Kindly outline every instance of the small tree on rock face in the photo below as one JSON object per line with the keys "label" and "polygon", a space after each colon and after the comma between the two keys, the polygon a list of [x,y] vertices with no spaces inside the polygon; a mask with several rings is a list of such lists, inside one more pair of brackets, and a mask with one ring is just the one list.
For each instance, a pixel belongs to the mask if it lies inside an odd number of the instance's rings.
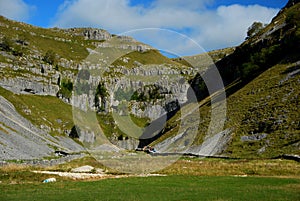
{"label": "small tree on rock face", "polygon": [[247,39],[252,37],[265,27],[265,25],[263,23],[259,22],[255,22],[248,28],[247,35]]}
{"label": "small tree on rock face", "polygon": [[1,45],[3,50],[6,51],[10,51],[13,45],[13,44],[12,40],[6,37],[4,37]]}
{"label": "small tree on rock face", "polygon": [[70,134],[69,132],[69,137],[74,138],[79,138],[80,136],[79,137],[80,133],[80,130],[78,126],[74,125],[72,128]]}
{"label": "small tree on rock face", "polygon": [[73,88],[73,84],[71,80],[67,79],[62,79],[62,80],[60,84],[60,89],[57,95],[57,96],[61,96],[65,98],[70,99],[72,95]]}
{"label": "small tree on rock face", "polygon": [[[95,105],[98,109],[96,110],[100,111],[104,111],[105,109],[104,110],[105,103],[106,99],[105,101],[106,96],[108,96],[108,93],[103,82],[100,82],[97,87],[96,90],[95,97],[94,102],[95,100]],[[101,102],[100,100],[101,97]]]}

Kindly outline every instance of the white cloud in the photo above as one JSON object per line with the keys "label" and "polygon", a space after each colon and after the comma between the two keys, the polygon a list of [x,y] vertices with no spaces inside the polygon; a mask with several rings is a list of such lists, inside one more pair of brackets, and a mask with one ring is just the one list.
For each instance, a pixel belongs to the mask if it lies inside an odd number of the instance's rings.
{"label": "white cloud", "polygon": [[[107,0],[78,0],[76,1],[66,1],[60,8],[53,26],[64,27],[75,27],[90,26],[102,28],[114,33],[118,33],[135,29],[147,28],[151,27],[172,29],[184,33],[195,40],[203,47],[208,50],[237,45],[241,43],[246,36],[247,28],[255,21],[260,21],[267,24],[279,10],[256,5],[246,6],[239,5],[221,6],[215,9],[206,9],[206,6],[213,2],[213,0],[204,0],[200,1],[188,0],[155,0],[149,7],[145,8],[140,5],[134,6],[129,6],[130,0],[124,0],[115,1]],[[191,52],[190,46],[191,42],[183,42],[186,44],[178,44],[176,40],[176,36],[172,37],[168,34],[142,34],[149,35],[150,39],[145,39],[146,43],[150,41],[153,46],[163,49],[170,49],[180,51],[179,53]],[[142,36],[136,36],[138,40],[141,40]]]}
{"label": "white cloud", "polygon": [[0,0],[0,15],[2,15],[8,18],[21,21],[27,20],[29,18],[30,14],[34,9],[34,7],[32,6],[27,5],[23,0]]}
{"label": "white cloud", "polygon": [[177,8],[181,9],[186,8],[184,9],[195,10],[204,9],[206,5],[212,4],[215,1],[213,0],[157,0],[151,5],[154,7],[166,8],[170,8],[175,9],[173,8],[179,9]]}

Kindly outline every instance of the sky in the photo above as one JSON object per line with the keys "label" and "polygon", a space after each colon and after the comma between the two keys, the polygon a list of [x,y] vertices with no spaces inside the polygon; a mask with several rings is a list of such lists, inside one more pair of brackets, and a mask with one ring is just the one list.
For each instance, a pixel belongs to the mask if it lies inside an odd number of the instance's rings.
{"label": "sky", "polygon": [[239,45],[245,39],[248,27],[255,21],[259,21],[268,24],[271,20],[289,0],[0,0],[0,14],[8,18],[38,26],[47,28],[52,27],[66,28],[75,27],[90,27],[101,28],[118,35],[130,35],[141,41],[161,50],[182,56],[195,54],[201,51],[206,51]]}

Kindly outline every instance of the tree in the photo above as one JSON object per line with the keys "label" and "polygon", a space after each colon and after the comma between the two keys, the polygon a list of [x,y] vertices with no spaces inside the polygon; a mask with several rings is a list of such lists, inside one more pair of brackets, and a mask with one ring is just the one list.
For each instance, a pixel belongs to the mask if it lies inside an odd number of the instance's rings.
{"label": "tree", "polygon": [[72,128],[70,134],[69,132],[69,137],[74,138],[79,138],[80,132],[80,130],[78,126],[74,125]]}
{"label": "tree", "polygon": [[249,62],[247,63],[242,64],[242,67],[240,71],[241,71],[241,77],[242,81],[246,82],[250,80],[257,75],[257,74],[260,69],[261,68],[257,65],[253,63]]}
{"label": "tree", "polygon": [[[97,87],[96,90],[95,97],[94,102],[95,100],[95,105],[98,109],[98,111],[103,111],[105,110],[104,106],[105,108],[105,101],[106,103],[105,97],[108,96],[108,93],[103,82],[100,82]],[[101,101],[100,103],[100,99],[101,97]]]}
{"label": "tree", "polygon": [[62,79],[61,83],[60,84],[60,89],[58,93],[58,95],[63,95],[61,96],[68,99],[71,98],[73,89],[73,84],[71,80],[67,79]]}
{"label": "tree", "polygon": [[265,25],[263,23],[259,22],[254,22],[248,29],[247,34],[247,38],[251,38],[252,37],[265,27]]}

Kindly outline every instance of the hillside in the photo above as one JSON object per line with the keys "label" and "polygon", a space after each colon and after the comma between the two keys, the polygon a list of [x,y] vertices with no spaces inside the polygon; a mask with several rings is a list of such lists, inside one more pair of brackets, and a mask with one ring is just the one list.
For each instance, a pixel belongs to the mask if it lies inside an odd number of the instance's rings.
{"label": "hillside", "polygon": [[[300,58],[299,48],[300,40],[299,33],[300,11],[300,2],[290,1],[286,7],[282,9],[269,25],[247,40],[228,55],[216,61],[216,65],[223,79],[227,96],[227,113],[224,131],[217,133],[209,134],[210,123],[212,116],[212,107],[218,107],[218,95],[212,93],[210,99],[202,95],[208,93],[205,84],[201,76],[197,76],[189,82],[197,93],[200,105],[199,110],[201,121],[182,126],[178,123],[183,119],[179,114],[170,119],[160,138],[151,143],[159,150],[174,150],[171,145],[180,146],[187,140],[193,140],[187,137],[177,138],[181,134],[178,130],[188,130],[198,126],[198,134],[194,138],[193,146],[187,152],[203,155],[223,155],[231,157],[253,158],[260,157],[276,157],[285,154],[300,154],[299,117],[299,76],[300,68],[299,64]],[[196,110],[187,117],[189,123],[196,119],[199,112]],[[185,106],[181,110],[188,110],[189,106]],[[202,56],[196,54],[195,58]]]}
{"label": "hillside", "polygon": [[[58,29],[59,28],[45,29],[6,19],[0,16],[0,86],[1,96],[8,105],[13,105],[14,115],[21,115],[26,124],[17,129],[13,129],[13,122],[5,120],[7,113],[3,113],[1,120],[1,139],[0,144],[1,150],[0,159],[27,159],[49,157],[54,157],[54,151],[61,150],[71,153],[85,150],[82,143],[90,140],[95,136],[104,134],[110,141],[106,141],[113,150],[117,144],[121,149],[135,149],[138,144],[138,138],[149,121],[169,111],[176,110],[176,99],[184,101],[188,83],[179,85],[177,81],[186,76],[192,76],[194,70],[167,58],[148,45],[139,42],[130,37],[113,35],[102,29],[86,28]],[[47,136],[45,141],[39,142],[45,146],[45,152],[24,152],[31,144],[25,140],[33,138],[23,134],[23,129]],[[75,113],[76,108],[86,111],[93,111],[93,122],[87,121],[82,125],[77,121]],[[19,138],[20,143],[27,144],[26,148],[10,142],[14,138]],[[100,124],[101,130],[85,130],[87,126],[94,127]],[[1,111],[8,111],[4,103],[1,107]],[[128,127],[128,123],[136,125],[135,129]],[[66,140],[73,146],[67,146],[62,142]],[[38,142],[32,139],[32,148]],[[55,142],[57,144],[50,144],[48,140]],[[127,105],[132,109],[128,113]],[[182,90],[178,95],[177,90]]]}
{"label": "hillside", "polygon": [[[300,1],[292,0],[278,14],[271,23],[249,38],[239,46],[182,58],[170,59],[162,55],[159,51],[128,36],[118,36],[101,29],[89,28],[53,29],[45,29],[14,21],[0,17],[0,135],[0,160],[56,158],[54,152],[60,150],[75,154],[86,153],[86,149],[98,147],[102,151],[129,154],[138,147],[142,148],[146,145],[154,146],[157,151],[163,153],[175,152],[209,156],[222,155],[232,157],[254,158],[261,157],[277,157],[284,154],[300,154],[300,113],[299,109],[300,35]],[[215,63],[225,86],[226,100],[216,80],[210,78],[210,97],[204,80],[215,70],[210,67]]]}

